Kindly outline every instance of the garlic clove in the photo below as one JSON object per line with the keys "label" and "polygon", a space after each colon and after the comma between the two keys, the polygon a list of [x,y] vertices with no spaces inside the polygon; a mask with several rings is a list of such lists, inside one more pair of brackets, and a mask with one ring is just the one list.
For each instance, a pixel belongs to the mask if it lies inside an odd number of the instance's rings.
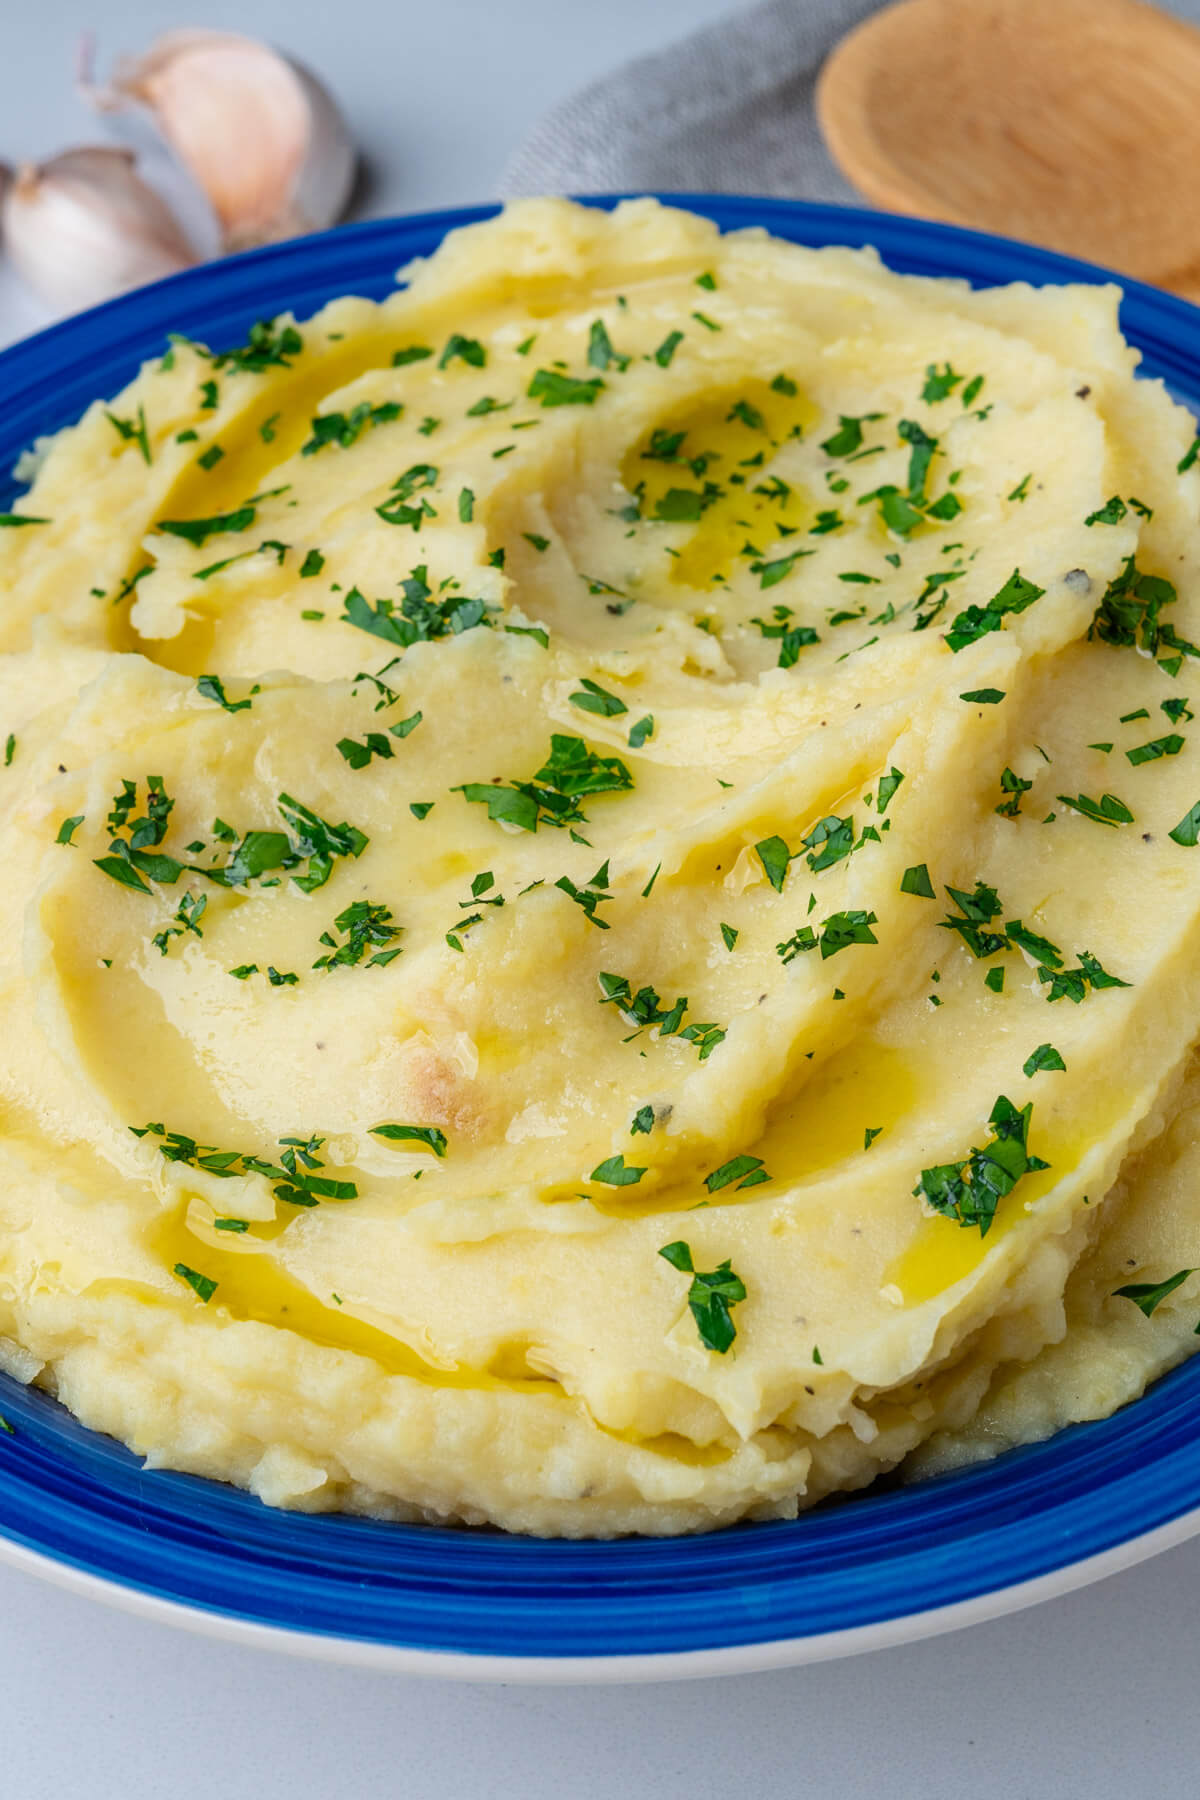
{"label": "garlic clove", "polygon": [[213,30],[192,29],[167,32],[141,58],[121,66],[108,88],[99,88],[85,78],[82,91],[102,111],[119,112],[132,106],[147,107],[166,142],[206,194],[219,222],[224,251],[239,249],[331,225],[343,211],[353,185],[356,155],[343,119],[331,96],[307,70],[268,46],[245,36]]}
{"label": "garlic clove", "polygon": [[86,147],[63,152],[40,166],[22,165],[3,194],[0,217],[4,245],[19,273],[37,293],[60,309],[77,310],[190,266],[197,259],[164,201],[137,175],[131,151],[109,147]]}

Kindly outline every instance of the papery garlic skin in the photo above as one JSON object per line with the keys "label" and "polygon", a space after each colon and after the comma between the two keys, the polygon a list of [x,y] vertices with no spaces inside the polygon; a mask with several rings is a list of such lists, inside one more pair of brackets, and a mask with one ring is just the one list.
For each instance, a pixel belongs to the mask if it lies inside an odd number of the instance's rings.
{"label": "papery garlic skin", "polygon": [[61,310],[79,310],[192,265],[196,260],[190,245],[163,200],[136,174],[132,152],[112,147],[86,147],[66,151],[38,166],[22,165],[4,193],[0,211],[3,245],[19,273],[40,296]]}
{"label": "papery garlic skin", "polygon": [[353,183],[357,157],[342,116],[329,94],[308,71],[263,43],[237,34],[198,29],[169,31],[143,56],[120,67],[109,87],[84,86],[87,95],[100,110],[116,113],[133,105],[147,108],[167,144],[207,196],[219,223],[224,251],[233,251],[331,225],[345,208]]}

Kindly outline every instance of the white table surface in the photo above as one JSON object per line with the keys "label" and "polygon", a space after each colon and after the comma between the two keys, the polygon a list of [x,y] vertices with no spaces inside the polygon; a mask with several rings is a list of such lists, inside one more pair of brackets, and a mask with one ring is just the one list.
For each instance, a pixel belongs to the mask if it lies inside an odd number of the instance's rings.
{"label": "white table surface", "polygon": [[[1200,1540],[1100,1585],[1020,1615],[906,1648],[778,1674],[636,1688],[494,1688],[373,1675],[247,1651],[143,1622],[0,1568],[0,1792],[6,1800],[388,1800],[668,1800],[695,1795],[778,1800],[824,1795],[902,1800],[1099,1800],[1144,1790],[1171,1797],[1192,1792],[1200,1744],[1200,1709],[1196,1705]],[[36,157],[95,134],[69,87],[74,43],[81,30],[102,25],[102,48],[138,48],[168,25],[197,22],[255,31],[296,51],[335,84],[353,118],[374,175],[369,211],[402,211],[489,198],[501,165],[540,112],[594,76],[723,12],[728,0],[352,0],[249,0],[188,10],[146,0],[48,0],[20,7],[6,4],[0,60],[0,158]],[[32,329],[37,313],[0,273],[0,343]]]}

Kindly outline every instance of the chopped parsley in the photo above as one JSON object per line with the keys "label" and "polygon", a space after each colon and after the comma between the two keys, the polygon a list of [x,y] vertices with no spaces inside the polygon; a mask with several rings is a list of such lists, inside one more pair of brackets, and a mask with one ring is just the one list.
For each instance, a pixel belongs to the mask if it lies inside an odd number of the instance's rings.
{"label": "chopped parsley", "polygon": [[922,863],[906,869],[901,877],[900,888],[901,892],[919,897],[935,898],[935,893],[926,864]]}
{"label": "chopped parsley", "polygon": [[1009,797],[993,809],[996,814],[1003,817],[1014,818],[1020,816],[1021,808],[1020,803],[1022,794],[1027,792],[1033,787],[1033,782],[1020,777],[1010,768],[1006,766],[1002,772],[1000,779],[1001,792]]}
{"label": "chopped parsley", "polygon": [[[776,585],[788,576],[798,561],[816,553],[809,550],[800,549],[789,554],[769,560],[758,559],[749,563],[750,571],[759,575],[761,589],[767,589]],[[788,628],[785,623],[781,629],[766,626],[759,620],[755,619],[750,622],[758,625],[764,637],[783,637],[788,635]],[[794,641],[799,645],[819,641],[816,633],[809,628],[798,628]],[[778,622],[781,609],[776,607],[776,618]],[[780,666],[791,666],[783,662],[782,652]]]}
{"label": "chopped parsley", "polygon": [[1156,656],[1161,643],[1191,655],[1200,654],[1195,647],[1178,638],[1170,626],[1160,624],[1161,610],[1177,601],[1177,591],[1165,578],[1142,573],[1137,567],[1135,558],[1131,556],[1108,587],[1093,617],[1087,636],[1116,647],[1136,647]]}
{"label": "chopped parsley", "polygon": [[[859,847],[854,841],[854,825],[852,816],[827,815],[818,821],[809,833],[802,838],[802,845],[807,852],[806,861],[810,871],[817,873],[835,865]],[[878,834],[873,827],[868,827],[866,835],[878,842]]]}
{"label": "chopped parsley", "polygon": [[174,1265],[173,1273],[188,1284],[204,1305],[209,1302],[219,1286],[217,1281],[179,1262]]}
{"label": "chopped parsley", "polygon": [[688,997],[680,997],[667,1009],[662,1008],[657,990],[647,985],[634,993],[627,978],[608,972],[600,972],[599,981],[602,990],[600,1004],[614,1003],[624,1019],[638,1030],[657,1026],[660,1038],[676,1035],[696,1045],[702,1063],[726,1036],[725,1029],[711,1023],[694,1023],[684,1027],[683,1022],[688,1006]]}
{"label": "chopped parsley", "polygon": [[605,372],[611,365],[622,371],[627,367],[630,359],[617,353],[613,346],[607,330],[602,320],[596,319],[590,327],[587,360],[589,366]]}
{"label": "chopped parsley", "polygon": [[245,344],[218,354],[214,357],[212,366],[216,369],[229,368],[237,372],[261,373],[271,366],[292,367],[290,359],[302,353],[303,341],[300,332],[292,325],[280,326],[276,319],[255,322],[251,327]]}
{"label": "chopped parsley", "polygon": [[863,436],[862,425],[867,422],[881,418],[882,414],[874,413],[860,416],[839,415],[838,429],[828,438],[821,441],[820,446],[831,458],[841,458],[849,456],[861,448]]}
{"label": "chopped parsley", "polygon": [[1173,733],[1156,739],[1125,752],[1128,761],[1135,766],[1158,759],[1176,755],[1184,748],[1185,740],[1181,735]]}
{"label": "chopped parsley", "polygon": [[730,1159],[706,1176],[704,1184],[710,1194],[733,1184],[739,1190],[767,1183],[772,1179],[764,1166],[763,1159],[746,1153],[742,1153]]}
{"label": "chopped parsley", "polygon": [[733,405],[726,419],[726,423],[737,421],[756,431],[765,431],[765,421],[761,412],[744,399],[738,399]]}
{"label": "chopped parsley", "polygon": [[684,333],[678,330],[673,330],[663,341],[653,353],[655,362],[661,367],[665,368],[669,366],[679,345],[683,341]]}
{"label": "chopped parsley", "polygon": [[311,436],[300,449],[303,456],[315,455],[328,446],[333,445],[347,449],[353,446],[366,430],[396,420],[401,416],[403,409],[399,403],[389,402],[376,405],[364,400],[346,413],[336,411],[313,417],[310,422]]}
{"label": "chopped parsley", "polygon": [[789,938],[776,945],[776,950],[785,966],[801,954],[819,948],[822,962],[855,944],[875,945],[878,941],[870,928],[878,921],[875,912],[859,909],[853,909],[830,914],[816,931],[807,925],[801,927]]}
{"label": "chopped parsley", "polygon": [[572,405],[592,405],[606,384],[602,378],[576,379],[554,370],[540,368],[535,373],[527,389],[527,397],[540,400],[544,408]]}
{"label": "chopped parsley", "polygon": [[1023,1074],[1029,1078],[1039,1072],[1066,1071],[1066,1065],[1059,1051],[1049,1043],[1041,1043],[1023,1064]]}
{"label": "chopped parsley", "polygon": [[885,814],[892,798],[904,779],[904,773],[893,766],[888,774],[879,780],[876,802],[876,810],[881,817]]}
{"label": "chopped parsley", "polygon": [[985,959],[1009,948],[1006,937],[985,928],[1002,911],[996,889],[978,880],[972,894],[947,886],[946,891],[959,909],[958,915],[948,915],[939,926],[957,933],[976,958]]}
{"label": "chopped parsley", "polygon": [[207,907],[207,895],[184,894],[173,917],[173,923],[154,935],[151,941],[164,957],[168,952],[170,939],[191,933],[202,939],[203,931],[199,922]]}
{"label": "chopped parsley", "polygon": [[1130,1284],[1113,1291],[1113,1297],[1122,1297],[1133,1301],[1148,1319],[1159,1305],[1196,1271],[1192,1268],[1184,1268],[1157,1284],[1144,1283]]}
{"label": "chopped parsley", "polygon": [[[401,947],[377,948],[376,954],[367,957],[367,951],[372,948],[391,945],[403,929],[394,924],[392,910],[384,904],[360,900],[354,902],[336,916],[332,930],[321,933],[320,942],[329,948],[311,965],[315,969],[329,969],[341,966],[357,966],[366,958],[366,966],[385,966],[401,954]],[[343,934],[344,941],[339,944],[334,932]]]}
{"label": "chopped parsley", "polygon": [[596,914],[599,903],[613,899],[609,888],[609,863],[607,859],[581,889],[567,876],[560,877],[553,885],[569,896],[584,912],[591,923],[600,929],[609,929],[609,922]]}
{"label": "chopped parsley", "polygon": [[1098,802],[1082,793],[1074,797],[1061,794],[1055,796],[1057,800],[1071,810],[1093,821],[1115,828],[1120,825],[1134,822],[1134,815],[1126,805],[1115,795],[1104,793]]}
{"label": "chopped parsley", "polygon": [[645,1167],[626,1166],[623,1153],[611,1156],[600,1163],[591,1173],[589,1179],[613,1186],[621,1187],[636,1185],[647,1171]]}
{"label": "chopped parsley", "polygon": [[965,378],[954,370],[948,361],[939,367],[933,363],[927,364],[925,372],[925,380],[920,396],[923,402],[932,404],[944,401]]}
{"label": "chopped parsley", "polygon": [[320,550],[313,548],[308,551],[301,566],[299,573],[301,579],[310,579],[320,574],[325,566],[325,559]]}
{"label": "chopped parsley", "polygon": [[1005,617],[1023,611],[1043,595],[1045,590],[1024,578],[1016,568],[1001,589],[982,607],[972,604],[955,617],[945,638],[951,651],[957,652],[988,634],[1001,629]]}
{"label": "chopped parsley", "polygon": [[311,1173],[324,1166],[318,1153],[326,1139],[316,1135],[306,1139],[283,1137],[278,1140],[281,1151],[279,1164],[268,1162],[254,1154],[220,1150],[200,1144],[184,1134],[167,1131],[162,1123],[151,1123],[141,1128],[130,1127],[132,1134],[140,1138],[151,1135],[162,1140],[158,1147],[165,1161],[193,1167],[222,1178],[260,1174],[277,1183],[273,1190],[275,1197],[294,1205],[313,1207],[323,1198],[352,1199],[359,1193],[356,1184]]}
{"label": "chopped parsley", "polygon": [[392,759],[393,751],[389,738],[403,739],[419,724],[423,715],[418,713],[387,728],[387,734],[375,731],[366,732],[363,742],[348,737],[338,740],[335,747],[352,769],[360,769],[368,765],[375,755],[383,759]]}
{"label": "chopped parsley", "polygon": [[146,465],[152,464],[152,455],[149,443],[144,407],[139,405],[136,420],[123,419],[106,410],[104,415],[123,441],[135,443]]}
{"label": "chopped parsley", "polygon": [[1009,1195],[1024,1175],[1047,1169],[1051,1166],[1042,1159],[1029,1153],[1028,1142],[1032,1103],[1019,1110],[1005,1096],[997,1098],[989,1119],[993,1137],[982,1149],[973,1148],[964,1161],[923,1169],[913,1192],[944,1217],[956,1220],[963,1227],[977,1227],[984,1238],[994,1222],[999,1202]]}
{"label": "chopped parsley", "polygon": [[1198,801],[1169,833],[1170,838],[1182,847],[1195,847],[1200,840],[1200,801]]}
{"label": "chopped parsley", "polygon": [[785,841],[780,836],[773,836],[755,843],[754,850],[772,887],[778,892],[782,892],[788,868],[792,855]]}
{"label": "chopped parsley", "polygon": [[237,888],[276,870],[292,871],[306,863],[304,874],[292,874],[293,883],[303,892],[310,893],[327,883],[336,857],[359,857],[370,839],[346,820],[335,826],[285,792],[276,797],[278,809],[295,834],[294,841],[285,831],[249,830],[239,842],[235,830],[219,821],[214,823],[214,835],[235,846],[227,863],[196,870],[220,886]]}
{"label": "chopped parsley", "polygon": [[1049,1003],[1065,997],[1077,1005],[1085,999],[1089,990],[1096,991],[1105,988],[1126,988],[1131,984],[1109,974],[1095,957],[1085,951],[1079,953],[1079,967],[1075,969],[1057,969],[1051,966],[1038,966],[1036,973],[1039,981],[1050,986],[1046,998]]}
{"label": "chopped parsley", "polygon": [[246,697],[233,703],[227,698],[221,678],[214,675],[202,675],[196,682],[197,691],[203,698],[213,701],[226,711],[232,713],[250,709],[252,705],[252,698]]}
{"label": "chopped parsley", "polygon": [[711,1272],[696,1272],[688,1243],[680,1240],[663,1247],[658,1253],[676,1270],[693,1275],[687,1299],[702,1345],[719,1354],[727,1354],[737,1335],[729,1309],[746,1298],[746,1287],[734,1272],[728,1259]]}
{"label": "chopped parsley", "polygon": [[402,580],[403,597],[398,610],[391,598],[381,598],[372,605],[355,586],[344,597],[342,621],[405,649],[419,641],[432,641],[492,623],[489,615],[499,610],[480,599],[460,596],[451,591],[443,600],[435,599],[428,583],[426,565],[421,564]]}
{"label": "chopped parsley", "polygon": [[438,361],[438,369],[444,369],[453,361],[457,359],[472,367],[483,368],[486,364],[487,358],[484,346],[477,340],[466,337],[458,333],[453,333],[448,339]]}
{"label": "chopped parsley", "polygon": [[257,516],[255,505],[248,503],[229,512],[201,519],[183,520],[158,520],[156,530],[181,538],[199,548],[210,536],[238,533],[249,528]]}
{"label": "chopped parsley", "polygon": [[292,877],[295,886],[305,893],[313,892],[328,882],[335,858],[359,857],[369,841],[365,834],[345,821],[333,826],[305,805],[282,792],[276,800],[279,810],[295,835],[295,859],[307,861],[306,874]]}
{"label": "chopped parsley", "polygon": [[94,860],[96,866],[120,884],[148,895],[152,892],[143,876],[169,885],[178,880],[185,866],[157,848],[163,841],[174,800],[166,794],[161,776],[147,776],[147,798],[145,815],[131,821],[130,816],[137,807],[137,783],[126,779],[119,794],[114,798],[108,820],[110,831],[109,855]]}
{"label": "chopped parsley", "polygon": [[487,805],[489,819],[533,832],[542,824],[561,826],[587,821],[579,803],[584,795],[632,790],[633,778],[619,758],[602,756],[590,750],[582,739],[563,734],[552,734],[550,757],[529,781],[511,783],[466,783],[452,790],[463,793],[468,802]]}
{"label": "chopped parsley", "polygon": [[379,1126],[370,1128],[371,1134],[390,1142],[412,1142],[425,1147],[439,1158],[444,1158],[447,1152],[448,1141],[444,1132],[438,1127],[386,1123]]}
{"label": "chopped parsley", "polygon": [[[773,622],[768,622],[755,617],[749,622],[756,626],[765,639],[779,640],[778,668],[789,668],[796,664],[801,649],[820,641],[819,635],[813,627],[792,625],[792,609],[777,604],[773,609]],[[768,569],[777,567],[789,559],[780,559],[776,564],[763,565]],[[797,556],[811,553],[798,551]]]}
{"label": "chopped parsley", "polygon": [[726,950],[731,952],[734,948],[739,936],[739,930],[726,923],[722,922],[719,927]]}
{"label": "chopped parsley", "polygon": [[603,717],[615,717],[626,713],[628,709],[625,703],[618,697],[588,678],[581,678],[581,690],[569,695],[570,703],[583,711]]}
{"label": "chopped parsley", "polygon": [[84,821],[85,814],[69,816],[63,820],[59,827],[55,841],[58,844],[74,847],[73,842],[74,833]]}

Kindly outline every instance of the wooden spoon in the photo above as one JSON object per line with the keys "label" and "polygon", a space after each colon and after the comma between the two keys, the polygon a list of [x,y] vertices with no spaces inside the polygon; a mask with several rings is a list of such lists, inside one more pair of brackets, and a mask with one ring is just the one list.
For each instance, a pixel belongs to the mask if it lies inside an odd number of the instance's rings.
{"label": "wooden spoon", "polygon": [[818,116],[831,152],[848,179],[874,204],[1027,240],[1107,265],[1200,302],[1200,31],[1137,0],[900,0],[850,33],[830,56],[817,87]]}

